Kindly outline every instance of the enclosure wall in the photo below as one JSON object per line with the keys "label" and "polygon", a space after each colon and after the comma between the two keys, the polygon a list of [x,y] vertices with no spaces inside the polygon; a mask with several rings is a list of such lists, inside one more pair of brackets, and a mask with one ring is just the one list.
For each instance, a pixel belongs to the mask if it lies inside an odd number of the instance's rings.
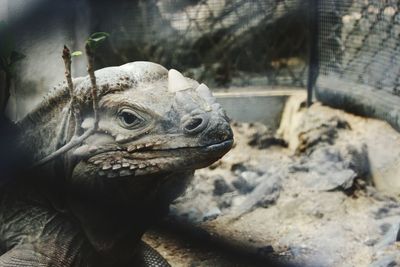
{"label": "enclosure wall", "polygon": [[353,112],[358,114],[375,117],[387,120],[396,129],[400,130],[400,51],[400,24],[399,1],[361,0],[325,0],[319,2],[318,13],[318,54],[320,66],[316,94],[317,99],[330,105]]}

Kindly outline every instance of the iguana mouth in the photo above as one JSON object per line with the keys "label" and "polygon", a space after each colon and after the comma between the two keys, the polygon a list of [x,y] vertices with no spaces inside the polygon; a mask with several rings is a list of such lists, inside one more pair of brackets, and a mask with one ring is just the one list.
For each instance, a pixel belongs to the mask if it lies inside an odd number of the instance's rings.
{"label": "iguana mouth", "polygon": [[92,165],[98,176],[113,178],[117,177],[138,176],[173,171],[177,169],[195,169],[205,167],[216,161],[229,151],[233,144],[233,139],[229,139],[221,142],[205,146],[200,146],[157,149],[153,147],[144,147],[135,151],[128,152],[128,150],[117,147],[113,150],[110,148],[106,151],[102,151],[91,156],[86,162]]}
{"label": "iguana mouth", "polygon": [[214,144],[207,146],[204,147],[206,151],[213,152],[213,151],[217,151],[223,149],[228,148],[230,149],[233,144],[233,139],[228,139],[230,140],[226,140],[220,143]]}
{"label": "iguana mouth", "polygon": [[141,149],[137,150],[137,152],[153,152],[172,151],[176,151],[188,149],[196,149],[203,150],[206,152],[211,152],[220,150],[225,148],[229,148],[231,147],[233,143],[233,139],[229,139],[221,142],[208,145],[200,146],[186,146],[170,148],[164,148],[158,149],[153,147],[145,148],[145,147]]}

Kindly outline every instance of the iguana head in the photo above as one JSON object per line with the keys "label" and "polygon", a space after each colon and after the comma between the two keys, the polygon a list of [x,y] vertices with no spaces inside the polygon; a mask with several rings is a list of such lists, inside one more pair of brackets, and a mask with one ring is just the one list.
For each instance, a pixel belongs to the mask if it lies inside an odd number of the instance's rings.
{"label": "iguana head", "polygon": [[[185,77],[174,69],[169,71],[160,65],[148,62],[135,62],[116,67],[112,67],[99,70],[95,72],[98,88],[99,110],[98,128],[78,146],[74,147],[56,160],[36,168],[42,178],[38,180],[54,206],[68,209],[79,220],[91,243],[99,251],[120,252],[127,249],[131,255],[132,242],[137,241],[148,226],[148,222],[165,212],[170,201],[182,193],[194,170],[210,165],[229,151],[233,142],[233,136],[227,116],[205,85]],[[39,107],[20,122],[21,135],[19,141],[22,150],[34,161],[43,158],[74,138],[76,124],[68,109],[70,101],[68,90],[65,84],[53,92]],[[76,100],[82,119],[81,130],[93,129],[94,119],[91,95],[91,81],[88,77],[74,79]]]}
{"label": "iguana head", "polygon": [[[94,134],[84,141],[82,145],[76,148],[69,153],[76,163],[73,172],[78,172],[80,176],[101,177],[105,179],[128,178],[163,173],[192,170],[208,166],[221,157],[231,148],[233,141],[233,136],[227,116],[219,104],[215,100],[207,86],[185,77],[176,70],[167,70],[158,64],[147,62],[135,62],[116,67],[106,68],[95,72],[99,89],[99,130]],[[90,78],[84,78],[77,85],[76,90],[80,103],[90,103]],[[82,128],[86,129],[93,126],[93,114],[89,107],[82,112],[83,118]]]}

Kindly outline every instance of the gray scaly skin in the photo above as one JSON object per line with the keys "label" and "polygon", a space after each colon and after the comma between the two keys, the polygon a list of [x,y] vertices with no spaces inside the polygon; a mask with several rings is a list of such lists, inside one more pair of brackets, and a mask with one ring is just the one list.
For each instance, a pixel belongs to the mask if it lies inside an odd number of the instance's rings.
{"label": "gray scaly skin", "polygon": [[[102,69],[96,72],[99,93],[99,129],[82,143],[55,160],[44,165],[19,174],[20,178],[14,179],[0,189],[0,252],[0,266],[54,266],[58,267],[87,266],[169,266],[154,250],[141,241],[141,236],[152,222],[158,220],[167,212],[169,203],[183,192],[195,169],[206,167],[222,157],[232,147],[233,137],[227,117],[206,86],[183,76],[175,70],[169,71],[157,64],[148,62],[133,62],[121,66]],[[73,136],[75,124],[68,108],[70,99],[65,83],[55,90],[39,107],[18,123],[20,134],[18,138],[19,149],[28,157],[24,164],[32,164],[50,154],[70,140]],[[83,119],[82,132],[92,126],[93,122],[89,77],[75,79],[75,90]]]}

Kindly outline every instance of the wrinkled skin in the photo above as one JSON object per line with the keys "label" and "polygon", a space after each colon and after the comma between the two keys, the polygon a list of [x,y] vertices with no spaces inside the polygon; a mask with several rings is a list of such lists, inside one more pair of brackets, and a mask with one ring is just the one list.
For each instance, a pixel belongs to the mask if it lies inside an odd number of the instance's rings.
{"label": "wrinkled skin", "polygon": [[[168,266],[161,257],[140,241],[142,235],[152,222],[160,219],[168,210],[169,203],[183,192],[195,169],[208,166],[223,156],[232,146],[233,136],[225,113],[215,101],[207,87],[187,78],[173,70],[169,72],[161,66],[150,62],[134,62],[122,66],[103,69],[96,72],[99,89],[99,129],[81,144],[45,166],[20,173],[21,179],[15,179],[0,190],[0,248],[3,254],[0,258],[0,266],[157,266]],[[69,97],[67,89],[63,84],[34,111],[19,123],[20,134],[18,138],[19,149],[25,154],[30,164],[48,155],[71,139],[75,130],[74,116],[68,116]],[[83,119],[82,131],[93,126],[93,114],[90,96],[90,81],[88,77],[74,80]]]}

